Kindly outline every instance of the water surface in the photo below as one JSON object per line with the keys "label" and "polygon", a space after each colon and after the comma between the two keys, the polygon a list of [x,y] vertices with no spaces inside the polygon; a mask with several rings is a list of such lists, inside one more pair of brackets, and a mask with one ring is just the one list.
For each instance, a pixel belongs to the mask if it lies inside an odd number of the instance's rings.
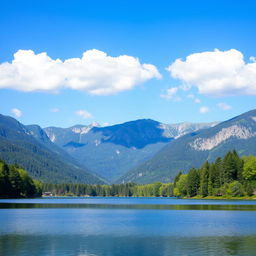
{"label": "water surface", "polygon": [[256,255],[256,201],[198,200],[189,200],[170,198],[65,198],[57,199],[51,198],[49,199],[32,199],[0,200],[0,255],[11,256],[35,255],[40,256],[48,255],[69,256],[80,256],[93,255],[98,256],[107,255],[111,256],[122,255],[136,256],[143,255],[175,255],[179,256],[186,255],[198,256],[205,255]]}

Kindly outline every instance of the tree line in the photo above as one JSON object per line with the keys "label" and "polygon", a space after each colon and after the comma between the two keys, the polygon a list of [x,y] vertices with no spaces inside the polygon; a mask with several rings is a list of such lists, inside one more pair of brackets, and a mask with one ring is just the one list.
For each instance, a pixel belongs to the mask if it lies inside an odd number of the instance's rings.
{"label": "tree line", "polygon": [[239,157],[236,151],[230,151],[222,158],[217,158],[215,162],[211,163],[207,161],[199,168],[191,168],[187,174],[179,173],[175,178],[173,183],[166,183],[156,182],[152,184],[141,185],[133,183],[105,185],[77,184],[56,184],[42,183],[31,178],[26,171],[16,165],[8,165],[4,162],[0,160],[0,197],[30,197],[41,196],[42,192],[50,192],[55,196],[101,196],[106,197],[110,196],[137,197],[170,197],[174,196],[179,197],[196,197],[219,196],[230,197],[252,196],[256,188],[256,157],[253,156]]}
{"label": "tree line", "polygon": [[209,163],[207,160],[199,169],[193,168],[186,174],[179,173],[175,178],[174,183],[174,195],[184,197],[193,197],[198,196],[202,197],[211,196],[224,196],[228,197],[245,196],[252,196],[256,187],[256,157],[253,156],[239,157],[236,151],[231,151],[226,154],[224,158],[217,158],[215,162]]}
{"label": "tree line", "polygon": [[173,196],[173,183],[169,183],[165,184],[159,182],[155,182],[157,183],[142,185],[138,185],[134,183],[119,184],[107,185],[102,185],[80,184],[43,184],[43,191],[47,192],[51,192],[54,196],[101,196],[106,197],[111,196],[130,197],[134,196],[135,197],[156,197],[160,196],[167,197]]}
{"label": "tree line", "polygon": [[16,165],[9,165],[4,162],[5,161],[0,160],[0,198],[19,198],[40,197],[42,194],[42,184],[40,181],[32,179],[25,170]]}

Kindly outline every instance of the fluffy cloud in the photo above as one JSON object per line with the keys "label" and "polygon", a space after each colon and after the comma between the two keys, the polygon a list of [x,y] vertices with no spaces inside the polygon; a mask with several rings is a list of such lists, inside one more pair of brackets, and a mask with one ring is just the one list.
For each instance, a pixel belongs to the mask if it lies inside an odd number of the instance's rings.
{"label": "fluffy cloud", "polygon": [[195,103],[200,104],[201,102],[202,101],[198,98],[195,98],[195,95],[193,94],[189,94],[188,93],[187,98],[192,99],[193,99]]}
{"label": "fluffy cloud", "polygon": [[233,108],[229,105],[225,103],[221,102],[222,103],[218,103],[217,106],[221,109],[227,111],[225,110],[229,110]]}
{"label": "fluffy cloud", "polygon": [[150,64],[141,64],[138,58],[130,56],[124,55],[117,57],[112,57],[101,51],[95,49],[84,52],[81,58],[75,58],[67,59],[63,61],[59,59],[53,59],[44,52],[36,55],[32,50],[20,50],[15,53],[13,61],[0,64],[0,88],[8,88],[27,92],[36,91],[58,91],[64,88],[68,88],[76,90],[82,90],[94,95],[103,95],[112,94],[131,89],[137,85],[153,78],[161,78],[160,74],[155,66]]}
{"label": "fluffy cloud", "polygon": [[178,59],[173,62],[167,69],[170,73],[172,77],[181,80],[183,84],[181,85],[185,88],[193,86],[196,86],[201,94],[205,94],[213,96],[222,96],[245,95],[256,95],[256,64],[254,56],[250,58],[251,63],[245,63],[242,53],[237,50],[233,49],[226,51],[219,51],[217,49],[211,52],[194,53],[186,57],[185,61]]}
{"label": "fluffy cloud", "polygon": [[14,108],[12,110],[11,108],[11,113],[16,117],[18,118],[22,116],[22,111],[20,109]]}
{"label": "fluffy cloud", "polygon": [[75,114],[83,118],[84,119],[89,119],[93,117],[92,114],[85,110],[79,110],[75,112]]}
{"label": "fluffy cloud", "polygon": [[204,114],[210,111],[210,109],[208,107],[204,106],[200,108],[199,111],[200,113]]}
{"label": "fluffy cloud", "polygon": [[163,98],[168,99],[172,99],[176,94],[178,90],[178,89],[177,87],[173,87],[168,89],[167,89],[165,93],[160,96]]}

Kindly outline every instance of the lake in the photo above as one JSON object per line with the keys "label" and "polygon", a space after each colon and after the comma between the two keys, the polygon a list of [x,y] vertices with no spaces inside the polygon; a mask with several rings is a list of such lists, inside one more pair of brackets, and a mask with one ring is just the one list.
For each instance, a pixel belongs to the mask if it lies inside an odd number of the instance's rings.
{"label": "lake", "polygon": [[224,255],[256,256],[256,201],[236,200],[191,200],[171,198],[44,198],[42,199],[0,199],[0,256],[7,256],[47,256],[136,256],[160,256],[175,255],[179,256]]}

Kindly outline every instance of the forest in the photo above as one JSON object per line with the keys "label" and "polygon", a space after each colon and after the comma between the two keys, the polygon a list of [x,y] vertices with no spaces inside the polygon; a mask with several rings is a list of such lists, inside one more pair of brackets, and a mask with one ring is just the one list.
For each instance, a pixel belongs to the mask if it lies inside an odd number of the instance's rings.
{"label": "forest", "polygon": [[42,184],[40,181],[32,179],[25,170],[16,165],[8,165],[3,161],[0,160],[0,198],[23,198],[40,197],[42,194]]}
{"label": "forest", "polygon": [[104,185],[78,184],[74,183],[66,184],[57,184],[41,183],[40,181],[32,179],[25,170],[16,165],[8,165],[4,162],[0,160],[0,197],[5,198],[9,197],[14,198],[39,197],[42,195],[42,192],[49,192],[55,196],[100,196],[107,197],[111,196],[130,197],[172,197],[172,196],[184,198],[227,197],[248,197],[253,196],[256,189],[256,156],[247,156],[239,157],[236,151],[230,151],[222,158],[217,158],[215,162],[211,163],[207,161],[199,168],[193,168],[186,174],[179,172],[172,183],[164,183],[158,182],[142,185],[133,183]]}
{"label": "forest", "polygon": [[43,184],[43,191],[48,191],[54,194],[52,195],[64,196],[122,196],[145,197],[171,197],[171,196],[192,198],[195,197],[233,197],[252,196],[256,188],[256,157],[250,156],[239,157],[236,151],[230,151],[222,158],[217,158],[215,162],[211,163],[207,161],[198,169],[192,168],[187,174],[179,173],[175,178],[173,183],[166,183],[156,182],[152,184],[139,185],[134,183],[106,185],[72,184]]}
{"label": "forest", "polygon": [[197,196],[201,197],[214,196],[239,197],[244,196],[252,196],[256,187],[256,157],[250,156],[239,157],[236,151],[231,151],[226,154],[224,158],[217,158],[215,162],[211,163],[207,161],[198,169],[193,168],[186,174],[179,173],[175,178],[174,183],[174,195],[184,197],[193,197]]}

